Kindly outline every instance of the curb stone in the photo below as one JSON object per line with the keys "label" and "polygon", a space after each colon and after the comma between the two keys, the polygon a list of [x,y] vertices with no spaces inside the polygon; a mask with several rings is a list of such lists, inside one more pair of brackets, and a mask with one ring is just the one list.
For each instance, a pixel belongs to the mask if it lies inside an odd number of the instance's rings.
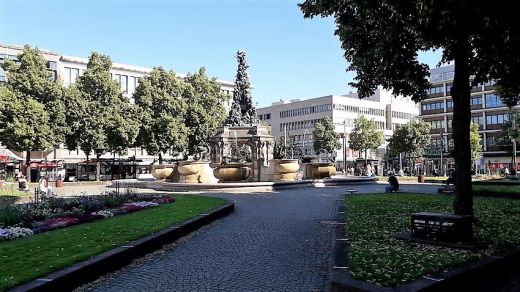
{"label": "curb stone", "polygon": [[442,272],[432,275],[420,278],[411,282],[395,287],[383,287],[371,282],[359,280],[352,277],[348,269],[348,258],[347,254],[350,246],[346,233],[345,224],[345,211],[344,200],[339,200],[340,204],[338,208],[336,232],[336,237],[334,249],[334,266],[332,272],[332,281],[331,285],[332,291],[443,291],[468,291],[468,289],[476,289],[489,278],[497,277],[512,269],[520,269],[520,249],[516,249],[503,252],[497,252],[492,255],[470,262],[458,268],[446,272]]}
{"label": "curb stone", "polygon": [[229,214],[234,211],[234,202],[229,202],[225,205],[212,210],[209,214],[203,214],[150,235],[138,239],[75,264],[61,270],[56,271],[25,284],[15,287],[12,291],[56,291],[71,290],[84,284],[92,281],[105,274],[116,270],[131,263],[133,260],[162,247],[164,245],[173,242],[186,235],[208,224]]}

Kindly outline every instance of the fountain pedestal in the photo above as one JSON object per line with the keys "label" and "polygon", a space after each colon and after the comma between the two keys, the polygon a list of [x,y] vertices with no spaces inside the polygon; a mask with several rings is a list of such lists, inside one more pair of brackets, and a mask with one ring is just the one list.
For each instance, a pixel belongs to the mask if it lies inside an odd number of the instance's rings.
{"label": "fountain pedestal", "polygon": [[[244,179],[248,181],[268,181],[274,174],[274,168],[269,166],[269,162],[273,157],[273,147],[275,143],[275,138],[269,134],[269,129],[267,126],[255,125],[249,126],[224,126],[217,131],[217,134],[210,139],[211,149],[212,164],[217,167],[214,173],[216,177],[222,173],[225,177],[224,173],[234,173],[238,176],[238,170],[230,170],[234,168],[225,166],[223,164],[232,164],[228,161],[239,158],[233,151],[239,149],[248,153],[241,153],[245,161],[237,161],[240,162],[248,162],[251,173]],[[245,170],[241,170],[240,173],[248,172]]]}

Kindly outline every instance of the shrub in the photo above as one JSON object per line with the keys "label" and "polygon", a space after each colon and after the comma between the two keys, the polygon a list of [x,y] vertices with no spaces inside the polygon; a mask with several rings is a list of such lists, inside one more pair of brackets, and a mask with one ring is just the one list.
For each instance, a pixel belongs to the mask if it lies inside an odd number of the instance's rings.
{"label": "shrub", "polygon": [[83,196],[79,198],[78,197],[79,203],[79,208],[80,208],[86,213],[90,213],[103,209],[104,207],[103,201],[98,199],[98,198],[93,197]]}
{"label": "shrub", "polygon": [[19,210],[15,207],[8,205],[4,208],[0,210],[0,226],[10,226],[18,224],[21,222],[21,215]]}

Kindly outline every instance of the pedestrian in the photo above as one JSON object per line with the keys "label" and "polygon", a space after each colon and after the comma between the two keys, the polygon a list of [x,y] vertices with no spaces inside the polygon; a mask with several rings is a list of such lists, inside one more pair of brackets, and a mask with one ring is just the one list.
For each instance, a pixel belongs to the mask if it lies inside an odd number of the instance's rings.
{"label": "pedestrian", "polygon": [[390,176],[388,180],[389,183],[390,184],[385,187],[385,192],[389,192],[391,193],[392,191],[397,192],[399,189],[399,183],[397,179],[394,175],[393,172],[390,172]]}

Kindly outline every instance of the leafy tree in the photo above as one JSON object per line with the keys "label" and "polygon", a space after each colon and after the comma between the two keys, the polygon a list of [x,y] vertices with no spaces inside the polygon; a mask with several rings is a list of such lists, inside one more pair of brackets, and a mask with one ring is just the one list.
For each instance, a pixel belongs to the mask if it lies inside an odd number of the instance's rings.
{"label": "leafy tree", "polygon": [[62,88],[59,83],[52,78],[52,74],[47,69],[47,62],[38,49],[26,45],[20,55],[18,55],[19,65],[15,64],[12,60],[4,60],[3,69],[7,71],[7,86],[2,95],[9,98],[11,102],[2,107],[2,115],[4,119],[3,135],[1,135],[0,140],[6,146],[16,151],[27,151],[26,159],[28,167],[31,157],[31,151],[40,150],[45,150],[50,147],[60,144],[63,140],[66,129],[65,124],[65,110],[63,104]]}
{"label": "leafy tree", "polygon": [[214,135],[218,127],[222,126],[226,118],[224,102],[227,98],[221,91],[220,85],[217,83],[216,78],[209,79],[206,75],[206,71],[203,66],[198,72],[192,75],[190,73],[184,80],[187,84],[186,89],[184,94],[187,107],[185,119],[185,125],[189,128],[188,137],[188,152],[191,156],[197,153],[198,147],[205,146],[210,137]]}
{"label": "leafy tree", "polygon": [[383,139],[384,135],[382,131],[377,130],[375,123],[364,116],[360,115],[356,119],[354,123],[354,127],[350,135],[350,140],[349,145],[353,150],[357,150],[364,153],[365,159],[365,165],[367,162],[367,149],[376,149],[383,143]]}
{"label": "leafy tree", "polygon": [[502,98],[509,104],[517,104],[520,93],[520,25],[514,2],[500,3],[500,5],[492,1],[436,1],[416,0],[412,1],[394,0],[371,1],[355,0],[348,1],[306,0],[300,7],[306,17],[323,16],[334,16],[337,27],[335,33],[340,38],[350,70],[357,71],[357,76],[351,86],[357,87],[360,98],[370,96],[379,85],[392,90],[397,95],[411,96],[413,100],[419,101],[427,97],[426,92],[430,85],[427,78],[429,74],[428,66],[418,61],[418,52],[439,49],[443,51],[442,62],[454,61],[456,65],[451,93],[453,100],[453,132],[455,151],[456,172],[454,210],[456,214],[473,215],[473,201],[471,185],[470,108],[470,83],[476,84],[496,79],[496,85],[502,88]]}
{"label": "leafy tree", "polygon": [[75,139],[76,145],[87,155],[87,162],[91,153],[95,154],[97,159],[96,168],[96,180],[99,180],[100,174],[100,166],[99,159],[101,155],[110,150],[108,133],[113,126],[112,122],[115,117],[115,113],[121,112],[121,105],[124,101],[120,88],[117,82],[111,79],[110,70],[112,66],[112,62],[109,56],[94,52],[90,55],[87,67],[83,75],[78,77],[76,85],[78,92],[74,92],[74,89],[68,92],[79,96],[74,96],[80,104],[75,107],[77,111],[70,112],[68,120],[79,119],[83,120],[75,125],[80,127],[73,128],[69,137],[68,142]]}
{"label": "leafy tree", "polygon": [[430,124],[421,120],[410,120],[410,121],[396,128],[392,136],[389,140],[388,148],[390,154],[395,155],[402,153],[407,154],[409,159],[414,158],[421,157],[424,155],[424,151],[430,144]]}
{"label": "leafy tree", "polygon": [[508,121],[503,126],[501,130],[498,143],[501,148],[502,149],[511,153],[512,157],[512,163],[513,165],[511,174],[516,174],[517,171],[516,166],[517,162],[516,155],[517,149],[517,145],[520,141],[520,113],[516,112],[510,112]]}
{"label": "leafy tree", "polygon": [[471,158],[472,164],[473,164],[482,157],[483,146],[482,146],[481,142],[482,138],[478,132],[479,128],[479,125],[475,123],[471,122],[470,129],[470,140],[471,154]]}
{"label": "leafy tree", "polygon": [[227,118],[226,123],[233,126],[246,125],[251,125],[257,122],[257,114],[256,109],[253,105],[250,93],[250,83],[247,71],[248,65],[245,59],[247,53],[243,51],[238,51],[236,56],[238,63],[237,73],[233,93],[233,102]]}
{"label": "leafy tree", "polygon": [[185,84],[176,77],[174,72],[169,72],[160,67],[153,69],[150,75],[145,77],[140,78],[140,82],[134,94],[135,104],[140,108],[142,115],[142,119],[141,126],[138,137],[139,144],[143,146],[150,155],[159,155],[159,163],[163,164],[162,154],[169,151],[180,152],[187,148],[188,130],[184,123],[184,118],[186,106],[183,96],[185,89]]}
{"label": "leafy tree", "polygon": [[338,139],[342,138],[340,134],[335,132],[335,128],[332,119],[329,117],[325,117],[322,122],[316,124],[313,133],[313,147],[315,152],[318,153],[321,149],[325,150],[329,153],[333,151],[341,148],[341,144]]}

